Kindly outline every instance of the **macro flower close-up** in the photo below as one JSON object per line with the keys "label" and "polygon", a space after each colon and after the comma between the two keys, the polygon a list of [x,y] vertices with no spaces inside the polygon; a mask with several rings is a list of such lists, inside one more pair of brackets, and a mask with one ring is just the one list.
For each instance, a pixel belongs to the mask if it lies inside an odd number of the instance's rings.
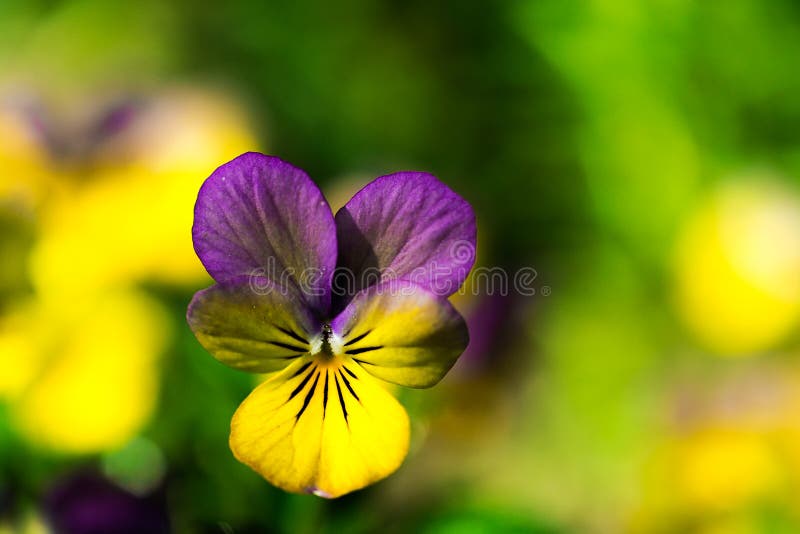
{"label": "macro flower close-up", "polygon": [[197,254],[217,284],[197,294],[188,308],[188,322],[201,344],[221,362],[240,370],[276,374],[257,388],[241,405],[232,420],[230,444],[235,456],[279,488],[334,498],[386,477],[398,468],[408,450],[409,424],[405,410],[378,381],[419,388],[435,386],[469,344],[466,323],[446,298],[462,285],[474,261],[476,233],[475,216],[469,204],[433,176],[422,172],[400,172],[378,178],[359,191],[334,217],[321,192],[303,171],[277,158],[249,152],[218,168],[201,187],[196,205],[193,238]]}
{"label": "macro flower close-up", "polygon": [[209,5],[185,0],[0,0],[0,534],[260,533],[293,534],[584,534],[797,534],[800,527],[800,24],[797,0],[524,2],[405,2],[232,0]]}

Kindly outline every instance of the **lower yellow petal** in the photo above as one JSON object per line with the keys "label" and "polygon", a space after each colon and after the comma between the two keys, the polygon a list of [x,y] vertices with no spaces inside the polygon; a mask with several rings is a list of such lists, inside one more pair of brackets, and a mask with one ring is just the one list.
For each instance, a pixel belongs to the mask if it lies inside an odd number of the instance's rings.
{"label": "lower yellow petal", "polygon": [[238,460],[248,465],[271,483],[287,491],[298,493],[310,493],[329,498],[337,497],[366,486],[386,477],[399,467],[407,453],[409,440],[409,422],[405,410],[378,382],[353,362],[332,361],[328,363],[308,358],[297,362],[258,387],[242,404],[233,417],[230,440],[231,449]]}

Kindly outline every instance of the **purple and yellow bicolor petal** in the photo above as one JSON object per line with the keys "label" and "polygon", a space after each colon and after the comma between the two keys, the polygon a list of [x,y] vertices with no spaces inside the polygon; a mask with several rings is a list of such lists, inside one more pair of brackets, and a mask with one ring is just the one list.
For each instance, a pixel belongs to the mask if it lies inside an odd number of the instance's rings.
{"label": "purple and yellow bicolor petal", "polygon": [[231,424],[230,446],[237,459],[249,466],[271,483],[287,491],[333,498],[361,488],[388,476],[400,466],[408,450],[409,436],[409,422],[405,410],[378,382],[351,360],[314,361],[309,358],[296,362],[255,389],[236,411]]}
{"label": "purple and yellow bicolor petal", "polygon": [[350,357],[373,376],[403,386],[422,388],[433,386],[444,376],[467,346],[469,341],[467,328],[463,319],[447,300],[434,294],[426,288],[406,280],[386,281],[361,291],[332,323],[332,328],[342,339],[344,355]]}
{"label": "purple and yellow bicolor petal", "polygon": [[272,372],[280,370],[310,351],[309,340],[320,328],[312,312],[290,292],[264,277],[255,276],[238,276],[196,293],[188,309],[187,321],[201,345],[219,361],[233,368],[253,372]]}
{"label": "purple and yellow bicolor petal", "polygon": [[[399,172],[378,178],[359,191],[335,216],[339,248],[338,269],[345,275],[337,275],[337,286],[349,285],[348,289],[360,290],[376,283],[376,273],[385,280],[392,278],[408,278],[439,296],[447,296],[455,292],[466,278],[475,260],[476,232],[475,215],[470,205],[461,197],[432,175],[421,172]],[[341,281],[340,276],[348,276],[349,280]]]}
{"label": "purple and yellow bicolor petal", "polygon": [[218,283],[236,276],[256,273],[267,277],[277,284],[293,287],[309,306],[322,314],[327,313],[330,303],[330,289],[337,253],[335,226],[330,207],[318,188],[303,171],[276,157],[251,152],[242,155],[215,170],[201,187],[195,207],[195,217],[192,231],[195,249],[204,266]]}

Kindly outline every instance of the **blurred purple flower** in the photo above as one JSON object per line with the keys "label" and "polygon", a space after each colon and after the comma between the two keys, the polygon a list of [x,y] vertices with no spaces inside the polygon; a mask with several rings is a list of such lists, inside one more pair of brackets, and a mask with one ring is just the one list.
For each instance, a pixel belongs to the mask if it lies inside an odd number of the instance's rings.
{"label": "blurred purple flower", "polygon": [[509,348],[509,340],[514,339],[509,325],[512,321],[512,315],[516,310],[519,299],[514,295],[490,294],[477,297],[477,303],[468,311],[464,313],[470,334],[470,342],[468,347],[459,359],[453,370],[460,375],[467,376],[480,372],[491,364],[496,364],[505,354]]}
{"label": "blurred purple flower", "polygon": [[98,475],[89,473],[80,473],[60,481],[45,498],[44,511],[50,525],[57,534],[154,534],[170,532],[169,521],[163,496],[158,493],[142,497],[131,494]]}

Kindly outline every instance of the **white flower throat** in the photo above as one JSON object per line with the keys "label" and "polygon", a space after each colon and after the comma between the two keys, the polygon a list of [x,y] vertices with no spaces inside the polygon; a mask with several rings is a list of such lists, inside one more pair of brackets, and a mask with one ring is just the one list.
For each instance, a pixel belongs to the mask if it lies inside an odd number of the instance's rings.
{"label": "white flower throat", "polygon": [[324,324],[321,333],[310,341],[311,348],[310,352],[312,356],[320,355],[327,358],[332,358],[343,353],[343,340],[334,332],[329,324]]}

